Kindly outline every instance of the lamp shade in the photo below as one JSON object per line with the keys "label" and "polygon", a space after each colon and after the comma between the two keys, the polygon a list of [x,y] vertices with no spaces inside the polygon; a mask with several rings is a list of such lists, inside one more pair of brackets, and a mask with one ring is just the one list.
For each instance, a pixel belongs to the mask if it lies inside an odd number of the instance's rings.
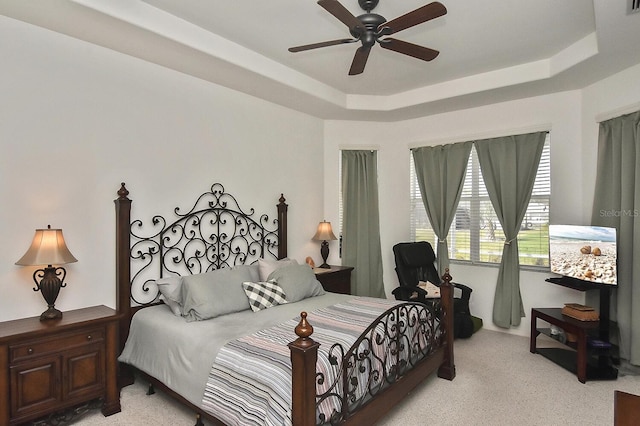
{"label": "lamp shade", "polygon": [[332,231],[331,222],[323,221],[319,223],[316,234],[314,235],[312,239],[322,241],[337,240],[337,238]]}
{"label": "lamp shade", "polygon": [[27,251],[16,263],[16,265],[28,266],[31,265],[58,265],[76,262],[78,261],[71,253],[67,247],[61,229],[51,229],[50,224],[47,229],[36,229],[34,238],[31,245]]}

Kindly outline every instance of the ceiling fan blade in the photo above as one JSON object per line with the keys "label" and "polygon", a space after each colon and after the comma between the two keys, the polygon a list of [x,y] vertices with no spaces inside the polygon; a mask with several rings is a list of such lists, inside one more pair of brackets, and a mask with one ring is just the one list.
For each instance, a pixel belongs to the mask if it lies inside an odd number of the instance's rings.
{"label": "ceiling fan blade", "polygon": [[379,41],[380,47],[420,59],[426,61],[430,61],[434,59],[439,55],[439,51],[428,48],[393,38],[387,38]]}
{"label": "ceiling fan blade", "polygon": [[337,40],[334,40],[316,43],[305,45],[292,47],[287,50],[290,52],[299,52],[319,48],[325,47],[342,44],[350,43],[358,41],[357,39],[341,39]]}
{"label": "ceiling fan blade", "polygon": [[356,31],[356,27],[362,28],[362,23],[337,0],[319,0],[317,3],[326,10],[339,20],[349,27],[350,31]]}
{"label": "ceiling fan blade", "polygon": [[447,11],[446,7],[442,4],[438,2],[433,2],[424,6],[414,10],[406,14],[384,23],[377,27],[379,31],[386,29],[384,34],[392,34],[436,18],[445,15]]}
{"label": "ceiling fan blade", "polygon": [[367,62],[371,47],[360,46],[357,50],[354,57],[351,67],[349,71],[349,75],[354,75],[361,74],[364,70],[365,66]]}

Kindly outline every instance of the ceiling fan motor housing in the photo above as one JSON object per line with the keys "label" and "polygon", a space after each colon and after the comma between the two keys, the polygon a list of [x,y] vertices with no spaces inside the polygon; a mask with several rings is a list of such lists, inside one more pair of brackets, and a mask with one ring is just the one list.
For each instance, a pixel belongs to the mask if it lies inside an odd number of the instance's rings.
{"label": "ceiling fan motor housing", "polygon": [[373,13],[367,13],[357,17],[364,26],[364,31],[350,31],[354,38],[358,38],[362,41],[363,45],[367,45],[372,46],[377,38],[381,34],[377,34],[378,28],[379,26],[387,21],[383,16]]}
{"label": "ceiling fan motor housing", "polygon": [[358,18],[363,24],[367,30],[371,30],[375,31],[379,25],[387,21],[383,16],[373,13],[369,13],[358,16]]}

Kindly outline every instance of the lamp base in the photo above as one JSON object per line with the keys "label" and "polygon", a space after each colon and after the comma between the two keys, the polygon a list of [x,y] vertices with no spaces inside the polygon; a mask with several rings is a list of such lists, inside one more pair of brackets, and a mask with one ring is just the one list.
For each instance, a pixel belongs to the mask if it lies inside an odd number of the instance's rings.
{"label": "lamp base", "polygon": [[[55,308],[55,302],[59,293],[61,288],[67,286],[63,282],[66,272],[64,268],[60,267],[55,268],[50,265],[47,268],[41,269],[35,271],[33,277],[36,287],[32,290],[41,292],[49,308],[41,314],[40,321],[44,321],[58,319],[62,318],[62,312]],[[62,275],[62,279],[58,278]],[[37,280],[41,277],[40,281]]]}
{"label": "lamp base", "polygon": [[329,253],[329,246],[328,241],[324,240],[321,244],[321,256],[323,260],[323,263],[319,266],[317,267],[320,268],[329,269],[330,265],[327,264],[327,260]]}
{"label": "lamp base", "polygon": [[46,321],[50,320],[61,319],[63,315],[61,311],[52,306],[50,306],[47,310],[42,313],[40,317],[40,321]]}

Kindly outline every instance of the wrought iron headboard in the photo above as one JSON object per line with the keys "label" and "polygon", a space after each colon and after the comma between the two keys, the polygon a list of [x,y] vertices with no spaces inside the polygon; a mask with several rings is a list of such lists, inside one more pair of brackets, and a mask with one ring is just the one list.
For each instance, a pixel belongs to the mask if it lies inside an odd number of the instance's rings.
{"label": "wrought iron headboard", "polygon": [[[153,281],[159,278],[175,275],[195,274],[238,265],[255,263],[259,258],[270,257],[278,259],[286,257],[286,206],[284,196],[279,197],[278,218],[270,221],[267,214],[257,215],[252,207],[249,211],[243,210],[234,196],[226,192],[222,184],[214,183],[209,191],[199,196],[191,208],[183,213],[179,206],[174,209],[175,217],[168,220],[160,215],[153,216],[149,225],[138,219],[131,221],[129,229],[129,254],[130,298],[134,305],[145,306],[156,302],[159,292]],[[130,210],[130,201],[127,197],[128,193],[123,183],[116,204],[123,200],[129,201],[128,210]],[[123,250],[124,244],[117,243]]]}

